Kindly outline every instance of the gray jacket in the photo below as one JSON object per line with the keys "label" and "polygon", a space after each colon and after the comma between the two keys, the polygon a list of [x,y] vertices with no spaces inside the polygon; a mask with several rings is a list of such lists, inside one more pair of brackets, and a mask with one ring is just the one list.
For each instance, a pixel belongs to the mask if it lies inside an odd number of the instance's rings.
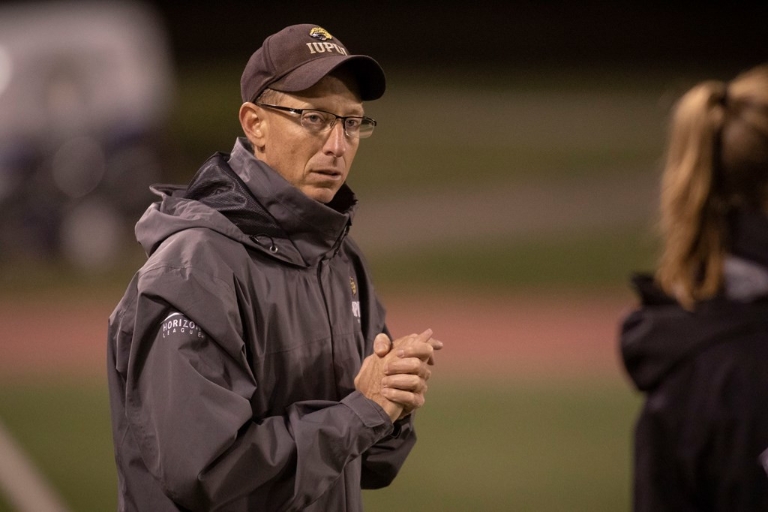
{"label": "gray jacket", "polygon": [[377,298],[360,251],[347,235],[357,201],[345,185],[328,206],[311,200],[252,155],[241,138],[230,155],[216,154],[204,164],[188,187],[155,187],[163,199],[150,207],[136,226],[137,237],[149,256],[109,319],[108,372],[120,510],[140,511],[193,510],[264,511],[291,510],[362,511],[361,488],[385,487],[392,481],[416,440],[411,418],[393,424],[381,408],[355,390],[353,381],[377,334],[386,331],[384,310]]}

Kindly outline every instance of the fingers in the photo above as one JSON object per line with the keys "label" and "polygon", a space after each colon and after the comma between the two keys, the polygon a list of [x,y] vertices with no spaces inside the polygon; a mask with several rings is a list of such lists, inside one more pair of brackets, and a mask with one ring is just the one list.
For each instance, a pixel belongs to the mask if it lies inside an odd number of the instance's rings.
{"label": "fingers", "polygon": [[424,361],[418,358],[412,357],[391,360],[387,362],[384,368],[384,374],[387,375],[405,374],[416,375],[427,380],[431,374],[431,373]]}
{"label": "fingers", "polygon": [[[443,348],[443,344],[440,340],[430,339],[430,344],[432,345],[433,351],[434,353],[434,350],[439,350]],[[434,355],[435,354],[431,355],[427,361],[428,365],[433,365],[435,364]]]}
{"label": "fingers", "polygon": [[[403,337],[393,342],[390,339],[385,333],[381,333],[376,336],[374,340],[373,347],[374,352],[377,356],[382,357],[386,356],[391,350],[395,346],[406,348],[420,345],[421,344],[429,344],[433,350],[440,350],[443,346],[442,342],[431,337],[432,333],[431,328],[418,335],[413,334]],[[417,356],[415,352],[409,351],[400,356],[410,357]],[[420,354],[424,349],[422,348]]]}
{"label": "fingers", "polygon": [[385,333],[381,333],[376,336],[373,346],[374,352],[378,357],[383,357],[387,355],[390,351],[392,347],[392,343],[389,337]]}
{"label": "fingers", "polygon": [[428,388],[427,383],[428,377],[425,378],[417,375],[403,374],[384,377],[381,382],[382,389],[396,389],[418,393],[425,393]]}
{"label": "fingers", "polygon": [[425,398],[423,394],[410,392],[392,388],[383,388],[381,394],[388,400],[403,406],[403,410],[409,413],[418,408],[422,407],[425,402]]}
{"label": "fingers", "polygon": [[355,388],[368,398],[379,404],[393,421],[406,416],[424,405],[427,389],[427,382],[431,376],[431,371],[428,366],[434,363],[433,356],[435,350],[440,350],[444,344],[432,337],[433,333],[430,328],[419,334],[411,334],[392,341],[386,333],[380,333],[373,339],[373,354],[365,358],[359,371],[354,380]]}
{"label": "fingers", "polygon": [[397,349],[396,354],[398,358],[417,358],[430,364],[434,364],[434,359],[433,357],[435,348],[432,343],[424,342],[416,343],[402,347]]}
{"label": "fingers", "polygon": [[379,396],[392,403],[401,407],[399,418],[403,418],[424,405],[427,388],[427,382],[432,375],[429,366],[434,364],[434,352],[443,348],[443,343],[433,338],[433,332],[430,328],[419,334],[411,334],[392,341],[383,333],[376,336],[374,340],[374,356],[369,356],[382,364],[384,376],[372,386],[380,389]]}
{"label": "fingers", "polygon": [[442,349],[444,345],[442,341],[432,338],[431,337],[428,341],[433,348],[434,350],[438,350]]}
{"label": "fingers", "polygon": [[435,365],[434,352],[436,350],[440,350],[443,348],[443,344],[441,341],[431,338],[427,342],[431,347],[431,352],[428,357],[425,361],[430,365]]}
{"label": "fingers", "polygon": [[424,343],[428,341],[432,336],[433,335],[433,331],[432,330],[428,328],[416,337],[416,341]]}
{"label": "fingers", "polygon": [[432,337],[433,332],[430,328],[418,335],[412,334],[400,338],[392,343],[392,346],[398,349],[397,353],[398,357],[417,357],[431,365],[435,364],[433,351],[443,349],[443,342]]}
{"label": "fingers", "polygon": [[402,419],[424,405],[426,400],[425,397],[428,387],[426,381],[429,377],[423,378],[417,375],[403,374],[385,377],[381,382],[381,396],[392,403],[402,407],[398,419]]}
{"label": "fingers", "polygon": [[422,342],[430,344],[434,350],[439,350],[443,348],[443,342],[432,337],[433,333],[432,329],[428,329],[416,337],[416,342]]}
{"label": "fingers", "polygon": [[428,329],[420,334],[411,334],[402,337],[396,340],[392,343],[394,347],[401,348],[411,345],[418,344],[427,343],[432,335],[432,329]]}
{"label": "fingers", "polygon": [[[382,407],[389,417],[394,421],[403,415],[404,407],[387,399],[382,395],[382,378],[384,361],[373,353],[364,359],[363,363],[360,370],[354,379],[355,389],[359,391],[367,398],[375,402]],[[403,384],[413,386],[413,383],[405,383]]]}

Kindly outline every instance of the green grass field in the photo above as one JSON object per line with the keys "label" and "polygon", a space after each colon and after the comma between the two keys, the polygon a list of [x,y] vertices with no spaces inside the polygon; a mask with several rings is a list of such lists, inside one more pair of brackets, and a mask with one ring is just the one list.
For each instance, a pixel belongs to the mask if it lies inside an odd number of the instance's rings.
{"label": "green grass field", "polygon": [[[630,459],[629,446],[631,426],[639,402],[624,382],[576,381],[528,381],[467,379],[448,376],[434,382],[427,407],[418,416],[419,441],[395,483],[388,489],[365,492],[366,510],[373,512],[396,509],[404,511],[525,511],[548,512],[564,511],[617,512],[628,510],[629,498]],[[98,512],[116,509],[116,487],[106,391],[102,381],[66,379],[34,382],[3,382],[0,388],[0,418],[28,452],[73,512]],[[0,500],[0,512],[12,512],[11,508]]]}
{"label": "green grass field", "polygon": [[485,511],[628,511],[630,463],[628,444],[632,420],[638,404],[624,386],[590,381],[521,383],[509,382],[482,383],[470,381],[466,383],[455,381],[439,383],[430,399],[430,407],[420,414],[418,423],[423,435],[399,478],[391,489],[365,493],[371,510],[429,510],[452,511],[480,510]]}

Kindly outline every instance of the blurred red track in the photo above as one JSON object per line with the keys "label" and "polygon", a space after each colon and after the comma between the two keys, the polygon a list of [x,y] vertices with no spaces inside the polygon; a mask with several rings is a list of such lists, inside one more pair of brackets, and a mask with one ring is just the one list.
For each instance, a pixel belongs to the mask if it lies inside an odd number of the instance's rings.
{"label": "blurred red track", "polygon": [[[389,294],[382,297],[387,307],[390,329],[396,337],[432,327],[435,337],[445,342],[445,348],[438,354],[436,371],[441,375],[467,374],[515,378],[622,377],[616,342],[619,321],[632,305],[629,295],[616,292],[590,295],[577,293],[523,296],[464,294],[425,294],[421,295]],[[0,299],[0,375],[7,377],[37,374],[95,376],[105,376],[107,319],[116,302],[95,299],[59,300],[20,300]]]}

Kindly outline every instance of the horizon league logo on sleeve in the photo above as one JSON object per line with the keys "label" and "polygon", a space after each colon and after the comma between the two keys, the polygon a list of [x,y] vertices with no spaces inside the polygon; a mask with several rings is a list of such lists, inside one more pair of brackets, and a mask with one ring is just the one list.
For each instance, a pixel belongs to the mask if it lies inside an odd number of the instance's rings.
{"label": "horizon league logo on sleeve", "polygon": [[205,338],[205,334],[196,323],[188,319],[181,312],[174,312],[169,315],[163,320],[161,330],[162,338],[167,338],[173,336],[182,336],[198,338]]}

